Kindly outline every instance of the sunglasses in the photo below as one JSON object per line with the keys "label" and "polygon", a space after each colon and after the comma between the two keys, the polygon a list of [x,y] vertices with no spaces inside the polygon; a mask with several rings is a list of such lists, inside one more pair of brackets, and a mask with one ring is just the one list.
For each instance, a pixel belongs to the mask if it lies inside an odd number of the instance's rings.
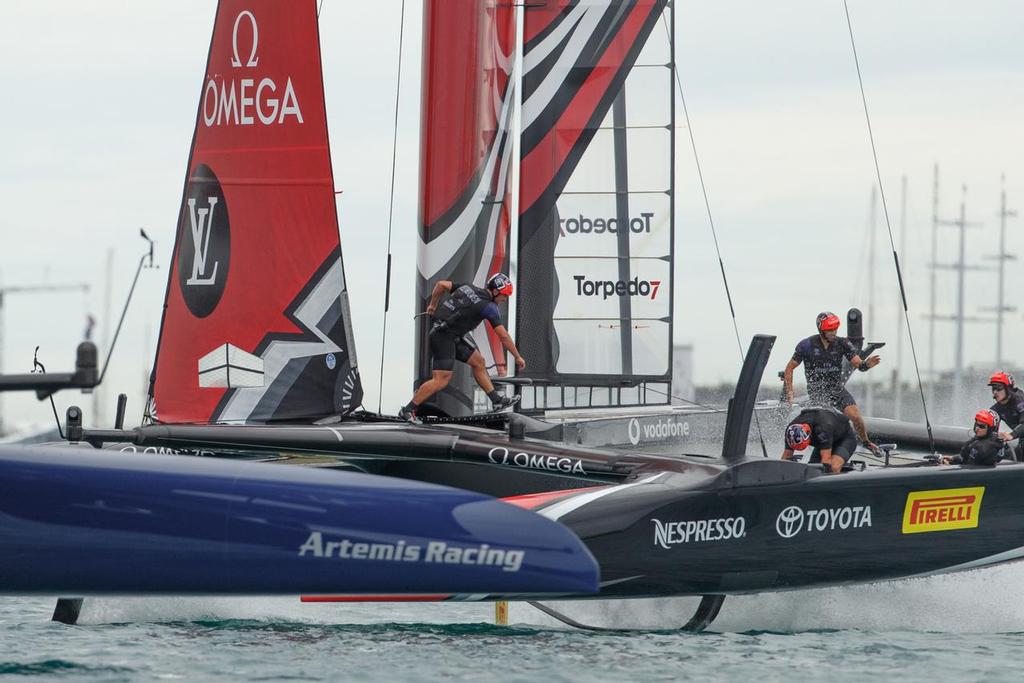
{"label": "sunglasses", "polygon": [[978,422],[974,422],[974,429],[982,428],[986,429],[986,430],[990,428],[989,425],[982,423]]}

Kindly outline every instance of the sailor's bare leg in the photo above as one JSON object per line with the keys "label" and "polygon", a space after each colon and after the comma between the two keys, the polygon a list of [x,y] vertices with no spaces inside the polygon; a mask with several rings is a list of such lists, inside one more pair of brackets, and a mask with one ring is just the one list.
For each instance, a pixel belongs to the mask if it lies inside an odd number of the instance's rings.
{"label": "sailor's bare leg", "polygon": [[432,396],[446,387],[449,383],[453,373],[451,370],[433,370],[431,379],[425,382],[417,389],[412,400],[416,405],[420,405]]}
{"label": "sailor's bare leg", "polygon": [[850,405],[844,408],[843,413],[852,423],[855,431],[862,443],[867,444],[870,442],[862,416],[857,405]]}
{"label": "sailor's bare leg", "polygon": [[483,356],[479,351],[474,351],[467,362],[472,371],[475,380],[484,392],[489,394],[494,390],[494,386],[488,374]]}

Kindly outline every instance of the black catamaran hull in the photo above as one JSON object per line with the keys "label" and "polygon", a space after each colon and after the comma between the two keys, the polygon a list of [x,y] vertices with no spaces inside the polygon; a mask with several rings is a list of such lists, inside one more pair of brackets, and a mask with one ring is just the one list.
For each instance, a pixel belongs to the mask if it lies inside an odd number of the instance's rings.
{"label": "black catamaran hull", "polygon": [[739,465],[698,489],[681,490],[672,484],[673,474],[657,475],[639,484],[544,500],[538,511],[567,525],[583,539],[602,567],[602,597],[638,597],[750,593],[867,582],[962,570],[1020,559],[1024,554],[1024,499],[1019,495],[1024,482],[1024,468],[1013,465],[982,469],[944,467],[882,470],[838,475],[818,475],[816,467],[762,460]]}

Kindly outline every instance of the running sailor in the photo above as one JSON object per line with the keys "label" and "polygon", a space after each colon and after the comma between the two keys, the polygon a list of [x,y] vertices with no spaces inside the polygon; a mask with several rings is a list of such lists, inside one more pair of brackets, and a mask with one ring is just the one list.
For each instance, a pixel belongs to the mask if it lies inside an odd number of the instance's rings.
{"label": "running sailor", "polygon": [[819,314],[816,319],[818,334],[804,339],[797,344],[793,357],[786,366],[783,379],[786,400],[791,406],[793,401],[793,375],[797,366],[804,363],[807,391],[811,404],[834,408],[850,419],[860,439],[868,449],[877,454],[877,446],[870,441],[861,414],[854,398],[844,386],[843,377],[843,358],[849,360],[853,367],[863,372],[878,365],[881,357],[874,355],[862,361],[857,349],[847,338],[839,337],[837,333],[841,320],[834,313],[826,311]]}

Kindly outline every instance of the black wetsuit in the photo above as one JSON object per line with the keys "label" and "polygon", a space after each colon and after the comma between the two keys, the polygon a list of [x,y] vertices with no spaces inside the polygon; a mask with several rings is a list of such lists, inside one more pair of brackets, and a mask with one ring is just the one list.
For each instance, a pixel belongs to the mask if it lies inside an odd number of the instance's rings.
{"label": "black wetsuit", "polygon": [[477,348],[470,333],[475,328],[484,320],[488,320],[494,328],[503,324],[499,310],[489,291],[469,284],[455,284],[451,292],[438,306],[434,316],[435,321],[428,336],[432,355],[432,369],[437,370],[453,370],[454,361],[466,362]]}
{"label": "black wetsuit", "polygon": [[843,359],[850,360],[858,354],[858,350],[847,338],[839,337],[826,349],[819,334],[798,342],[792,360],[798,364],[804,364],[808,396],[812,404],[833,407],[840,411],[856,403],[849,391],[845,389],[843,378]]}
{"label": "black wetsuit", "polygon": [[811,445],[814,449],[809,460],[810,463],[821,462],[821,450],[832,448],[832,455],[838,455],[845,462],[849,461],[857,447],[857,440],[850,422],[845,416],[827,408],[806,408],[789,423],[792,424],[808,424],[811,428]]}
{"label": "black wetsuit", "polygon": [[979,466],[995,466],[1005,454],[1005,444],[996,432],[991,431],[985,438],[973,438],[962,447],[960,454],[950,459],[951,463]]}
{"label": "black wetsuit", "polygon": [[[1024,435],[1024,393],[1019,388],[1010,389],[1007,403],[996,403],[990,408],[997,413],[1004,424],[1010,429],[1014,438],[1019,439]],[[1019,442],[1013,450],[1016,461],[1024,461],[1024,444]]]}

